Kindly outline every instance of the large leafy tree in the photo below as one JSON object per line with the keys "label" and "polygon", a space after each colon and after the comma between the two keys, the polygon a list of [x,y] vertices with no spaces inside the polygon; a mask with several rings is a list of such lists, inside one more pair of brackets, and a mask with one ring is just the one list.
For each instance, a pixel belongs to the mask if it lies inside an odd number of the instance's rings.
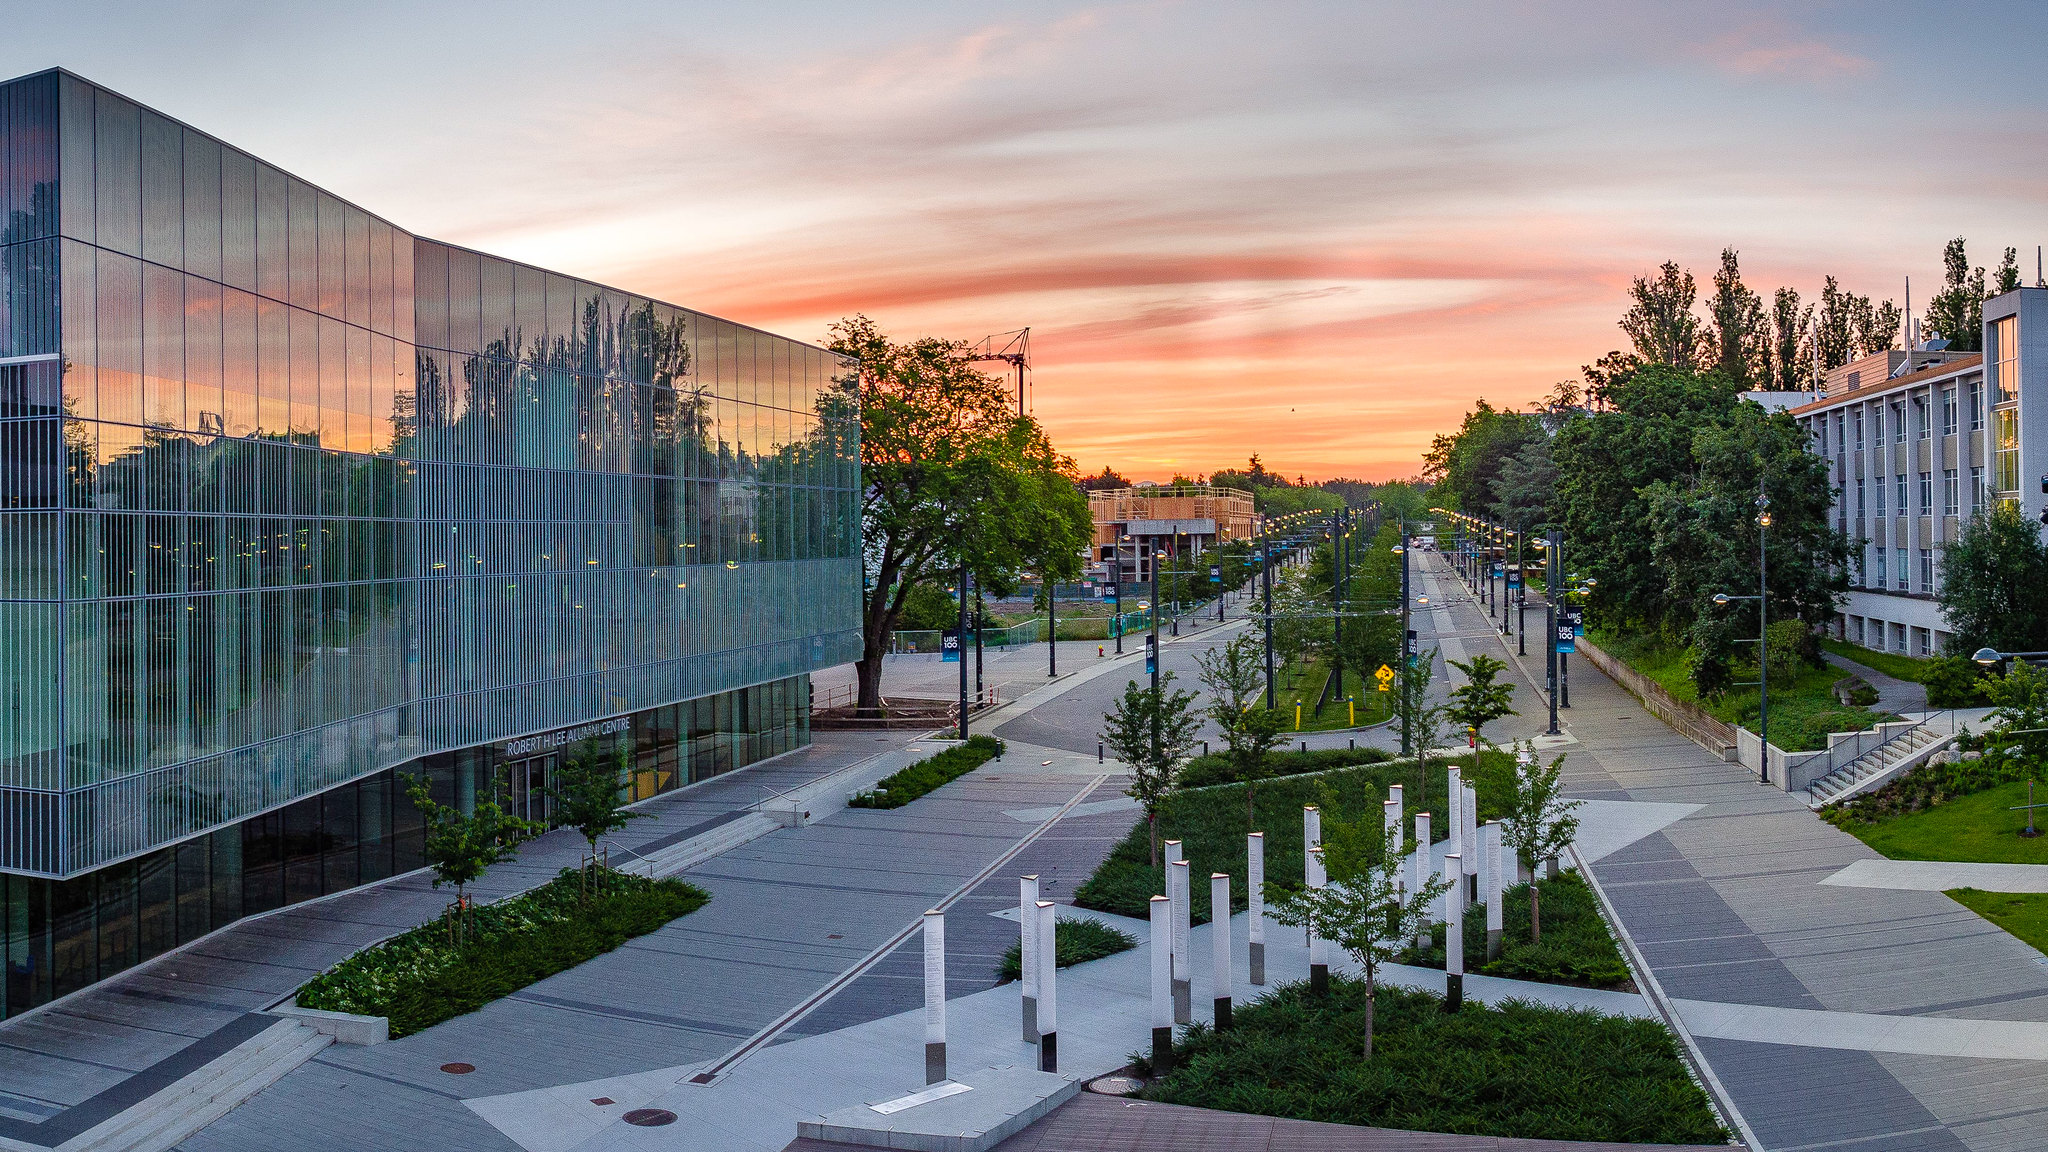
{"label": "large leafy tree", "polygon": [[1698,289],[1691,271],[1681,269],[1675,262],[1665,261],[1656,277],[1636,277],[1629,288],[1632,305],[1619,324],[1633,343],[1636,356],[1643,362],[1689,371],[1717,360],[1711,337],[1693,311]]}
{"label": "large leafy tree", "polygon": [[1568,541],[1565,568],[1597,578],[1594,607],[1602,619],[1618,624],[1659,625],[1670,615],[1668,577],[1645,544],[1651,537],[1650,501],[1644,490],[1657,483],[1694,474],[1693,447],[1697,429],[1724,418],[1734,408],[1734,389],[1718,376],[1702,376],[1656,364],[1608,379],[1603,390],[1611,409],[1569,422],[1559,431],[1553,452],[1558,471],[1558,509]]}
{"label": "large leafy tree", "polygon": [[1987,293],[1986,272],[1981,266],[1972,269],[1969,263],[1964,237],[1957,237],[1946,244],[1943,251],[1944,285],[1929,301],[1924,320],[1927,336],[1937,335],[1947,339],[1951,350],[1981,351],[1982,305]]}
{"label": "large leafy tree", "polygon": [[[1720,614],[1709,602],[1715,593],[1747,594],[1758,587],[1758,535],[1767,531],[1768,605],[1771,618],[1823,623],[1833,616],[1838,598],[1846,589],[1847,542],[1828,522],[1831,499],[1826,460],[1807,451],[1806,435],[1787,413],[1767,414],[1756,404],[1742,403],[1724,419],[1702,424],[1693,436],[1691,469],[1647,486],[1649,554],[1664,578],[1662,625],[1673,633],[1689,630],[1701,614]],[[1768,497],[1769,529],[1758,523],[1760,493]]]}
{"label": "large leafy tree", "polygon": [[1442,506],[1479,513],[1485,513],[1500,500],[1499,484],[1503,467],[1528,444],[1548,438],[1542,419],[1536,415],[1497,409],[1482,399],[1466,417],[1457,434],[1437,437],[1425,461],[1424,476],[1436,484],[1431,496]]}
{"label": "large leafy tree", "polygon": [[2048,547],[2043,544],[2040,526],[2017,509],[2001,505],[1979,512],[1963,524],[1956,539],[1944,546],[1939,603],[1953,635],[1949,650],[1966,654],[1986,646],[2003,651],[2037,651],[2048,647]]}
{"label": "large leafy tree", "polygon": [[860,413],[863,496],[863,653],[857,665],[861,713],[879,713],[881,672],[889,638],[917,586],[942,579],[963,559],[976,579],[1001,588],[1025,568],[1049,569],[1055,578],[1071,575],[1073,559],[1091,536],[1090,516],[1067,459],[1056,452],[1035,421],[1012,410],[1007,385],[969,365],[964,343],[927,337],[903,344],[892,341],[866,316],[856,316],[833,325],[831,349],[859,361],[858,371],[845,387],[855,393]]}
{"label": "large leafy tree", "polygon": [[1747,388],[1767,386],[1770,354],[1770,328],[1762,298],[1742,281],[1736,249],[1724,248],[1713,280],[1715,291],[1706,304],[1712,328],[1710,337],[1714,355],[1710,363],[1726,378]]}

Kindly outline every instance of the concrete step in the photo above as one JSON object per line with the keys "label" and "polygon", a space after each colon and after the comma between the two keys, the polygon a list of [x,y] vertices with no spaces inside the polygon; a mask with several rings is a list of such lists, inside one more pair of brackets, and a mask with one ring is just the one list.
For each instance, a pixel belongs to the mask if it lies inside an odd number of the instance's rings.
{"label": "concrete step", "polygon": [[297,1023],[283,1020],[113,1118],[61,1145],[57,1152],[165,1152],[296,1068],[331,1043],[331,1039]]}
{"label": "concrete step", "polygon": [[702,834],[649,855],[628,866],[636,873],[657,878],[675,875],[785,826],[780,820],[758,813],[749,813]]}

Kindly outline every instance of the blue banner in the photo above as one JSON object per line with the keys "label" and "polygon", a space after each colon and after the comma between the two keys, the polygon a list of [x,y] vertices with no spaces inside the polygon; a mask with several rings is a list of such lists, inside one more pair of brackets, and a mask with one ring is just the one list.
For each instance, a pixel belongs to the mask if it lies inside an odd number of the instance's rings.
{"label": "blue banner", "polygon": [[961,658],[961,648],[960,635],[955,631],[949,630],[943,633],[942,646],[942,662],[958,662]]}

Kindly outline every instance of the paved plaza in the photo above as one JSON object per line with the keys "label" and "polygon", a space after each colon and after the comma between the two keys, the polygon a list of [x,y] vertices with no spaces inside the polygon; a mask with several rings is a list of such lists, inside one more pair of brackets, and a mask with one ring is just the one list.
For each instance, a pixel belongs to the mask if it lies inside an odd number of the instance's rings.
{"label": "paved plaza", "polygon": [[[793,788],[811,787],[813,821],[767,831],[688,865],[685,875],[714,894],[706,908],[602,957],[418,1035],[371,1047],[328,1046],[178,1146],[188,1152],[298,1148],[443,1149],[784,1148],[797,1120],[921,1087],[921,948],[911,927],[926,908],[948,900],[947,980],[956,1070],[1030,1062],[1016,1034],[1016,990],[995,985],[997,960],[1014,938],[1015,875],[1032,871],[1062,905],[1136,819],[1115,764],[1097,763],[1095,734],[1108,701],[1143,670],[1138,644],[1121,660],[1063,643],[1059,679],[1046,676],[1044,645],[993,655],[983,669],[1011,702],[987,721],[1011,753],[902,810],[845,810],[841,794],[935,748],[917,733],[825,733],[808,749],[655,800],[619,840],[627,851],[657,861],[718,834]],[[1613,905],[1659,996],[1604,993],[1468,978],[1468,996],[1518,995],[1664,1018],[1679,1026],[1759,1148],[2027,1149],[2048,1105],[2048,966],[2037,953],[1931,889],[1959,876],[1954,865],[1896,865],[1673,732],[1580,661],[1561,735],[1540,742],[1566,752],[1569,787],[1586,802],[1578,854]],[[270,1018],[261,1010],[349,951],[433,916],[447,899],[416,875],[238,925],[0,1030],[0,1147],[49,1147],[34,1136],[110,1114],[201,1066]],[[1063,1072],[1107,1072],[1145,1044],[1143,949],[1063,972]],[[1509,658],[1521,713],[1491,736],[1541,738],[1547,721],[1532,671],[1435,556],[1415,581],[1432,606],[1415,617],[1425,645],[1455,660],[1486,651]],[[573,832],[535,842],[481,886],[493,898],[540,883],[577,854]],[[1192,687],[1196,653],[1247,626],[1237,606],[1227,622],[1168,636],[1162,665]],[[913,656],[891,662],[891,690],[916,695],[957,676],[957,666]],[[1301,737],[1314,747],[1399,744],[1385,728]],[[623,1124],[624,1111],[653,1102],[684,1118],[663,1129]],[[1276,980],[1293,976],[1300,942],[1268,933]],[[1086,1101],[1068,1104],[1029,1132],[1091,1131],[1079,1120],[1055,1123]],[[1397,969],[1394,982],[1440,988],[1441,974]],[[2036,891],[2034,872],[1981,884]],[[721,1072],[708,1087],[685,1082],[706,1068]]]}

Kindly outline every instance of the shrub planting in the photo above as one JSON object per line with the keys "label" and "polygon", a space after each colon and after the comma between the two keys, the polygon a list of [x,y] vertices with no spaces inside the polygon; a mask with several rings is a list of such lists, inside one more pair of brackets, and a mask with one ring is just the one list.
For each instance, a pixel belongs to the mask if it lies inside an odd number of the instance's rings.
{"label": "shrub planting", "polygon": [[[1055,921],[1055,963],[1057,968],[1064,968],[1113,955],[1136,947],[1137,940],[1127,933],[1094,920],[1082,919],[1071,920],[1061,919]],[[1021,943],[1013,942],[1005,952],[998,967],[999,980],[1005,982],[1021,979]]]}
{"label": "shrub planting", "polygon": [[446,916],[354,955],[307,983],[296,996],[300,1007],[390,1018],[390,1036],[396,1039],[460,1015],[611,950],[702,906],[710,898],[703,890],[675,879],[653,880],[625,873],[605,872],[595,894],[585,897],[582,870],[568,867],[547,884],[528,893],[471,909],[466,937],[459,943]]}
{"label": "shrub planting", "polygon": [[[1627,965],[1609,931],[1591,888],[1576,872],[1565,871],[1556,879],[1539,881],[1542,916],[1541,943],[1530,942],[1530,906],[1528,885],[1517,885],[1504,893],[1502,957],[1486,962],[1486,910],[1483,904],[1469,906],[1464,917],[1464,953],[1467,971],[1492,976],[1594,988],[1634,990]],[[1445,925],[1434,924],[1428,949],[1411,949],[1401,958],[1404,963],[1441,969],[1445,966]]]}
{"label": "shrub planting", "polygon": [[890,809],[901,807],[1001,755],[1006,747],[1003,741],[986,735],[976,735],[962,744],[941,751],[914,763],[882,779],[874,790],[860,793],[849,800],[850,807]]}

